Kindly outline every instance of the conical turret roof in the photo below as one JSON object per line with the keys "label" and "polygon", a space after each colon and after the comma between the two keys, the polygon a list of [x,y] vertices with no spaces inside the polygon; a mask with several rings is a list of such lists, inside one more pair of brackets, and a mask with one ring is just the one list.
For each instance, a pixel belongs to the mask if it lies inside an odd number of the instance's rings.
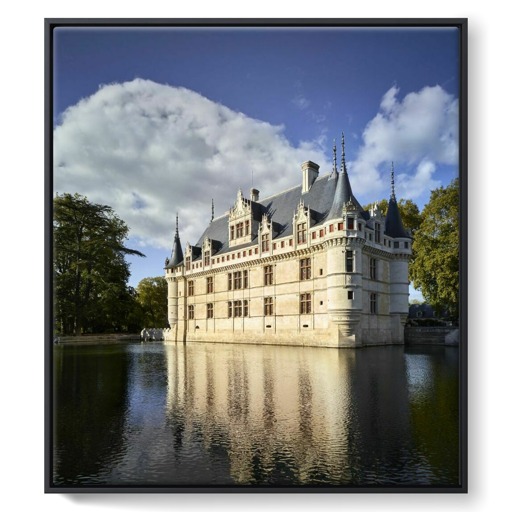
{"label": "conical turret roof", "polygon": [[342,134],[342,152],[341,171],[337,177],[337,183],[332,205],[326,220],[340,218],[342,215],[344,205],[350,201],[354,204],[358,211],[362,211],[363,209],[353,194],[350,183],[346,167],[345,157],[344,136]]}
{"label": "conical turret roof", "polygon": [[391,174],[391,196],[388,204],[388,208],[385,220],[385,234],[394,238],[411,238],[407,231],[405,229],[402,222],[401,217],[396,199],[394,185],[394,167],[392,163]]}
{"label": "conical turret roof", "polygon": [[171,259],[166,261],[166,265],[165,268],[172,268],[177,266],[183,263],[184,258],[179,235],[178,226],[178,216],[176,216],[176,231],[175,233],[173,247],[171,255]]}

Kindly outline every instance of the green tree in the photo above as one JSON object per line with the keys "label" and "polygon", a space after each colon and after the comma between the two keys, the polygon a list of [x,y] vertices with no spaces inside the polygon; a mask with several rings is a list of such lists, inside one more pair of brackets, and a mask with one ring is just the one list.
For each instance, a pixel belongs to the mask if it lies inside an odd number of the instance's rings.
{"label": "green tree", "polygon": [[164,277],[160,276],[158,277],[148,277],[141,280],[137,286],[137,300],[142,309],[143,315],[143,327],[163,327],[167,326],[167,283]]}
{"label": "green tree", "polygon": [[128,227],[114,212],[111,207],[92,203],[85,197],[78,194],[64,194],[55,196],[53,204],[53,256],[55,319],[55,328],[62,334],[80,334],[84,332],[102,332],[127,330],[133,323],[132,313],[136,303],[134,290],[128,287],[129,265],[125,260],[126,255],[145,256],[141,252],[125,247],[124,242],[128,234]]}
{"label": "green tree", "polygon": [[410,272],[414,287],[420,289],[427,302],[438,311],[446,309],[454,316],[458,316],[459,294],[459,183],[458,178],[445,188],[441,187],[431,192],[430,200],[422,212],[422,222],[415,235],[413,246],[415,257],[410,266]]}

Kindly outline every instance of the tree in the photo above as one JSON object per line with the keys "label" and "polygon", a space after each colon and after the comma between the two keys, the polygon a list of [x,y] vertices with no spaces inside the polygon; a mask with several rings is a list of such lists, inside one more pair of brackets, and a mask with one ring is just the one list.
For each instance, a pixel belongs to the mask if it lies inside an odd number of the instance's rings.
{"label": "tree", "polygon": [[137,300],[142,309],[143,315],[143,327],[163,327],[167,326],[167,283],[164,277],[160,276],[158,277],[148,277],[141,280],[137,286]]}
{"label": "tree", "polygon": [[431,192],[430,200],[422,212],[422,222],[415,235],[413,246],[415,258],[409,267],[414,287],[420,289],[427,302],[433,306],[437,311],[448,310],[452,316],[458,316],[459,294],[459,184],[457,179],[445,188],[441,187]]}
{"label": "tree", "polygon": [[62,194],[54,198],[53,234],[54,250],[53,259],[55,314],[56,329],[62,334],[73,334],[78,335],[84,332],[102,332],[128,330],[131,310],[136,304],[134,291],[128,287],[129,265],[124,259],[127,254],[145,257],[141,252],[125,247],[124,242],[128,234],[128,227],[114,212],[111,207],[89,202],[87,198],[78,194]]}

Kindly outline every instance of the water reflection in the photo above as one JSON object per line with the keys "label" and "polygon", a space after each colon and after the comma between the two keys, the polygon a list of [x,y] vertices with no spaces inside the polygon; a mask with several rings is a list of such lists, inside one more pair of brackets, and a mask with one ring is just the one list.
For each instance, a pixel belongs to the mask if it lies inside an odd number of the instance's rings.
{"label": "water reflection", "polygon": [[[56,357],[56,482],[113,485],[147,484],[178,485],[454,485],[458,480],[457,350],[420,352],[405,351],[400,346],[341,351],[315,348],[196,344],[118,346],[116,356],[103,346],[91,353],[65,346]],[[91,450],[78,449],[77,440],[90,446]]]}

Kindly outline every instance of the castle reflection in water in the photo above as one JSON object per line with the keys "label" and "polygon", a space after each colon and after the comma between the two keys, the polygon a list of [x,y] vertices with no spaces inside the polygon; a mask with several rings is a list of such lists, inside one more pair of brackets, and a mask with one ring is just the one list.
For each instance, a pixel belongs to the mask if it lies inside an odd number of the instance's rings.
{"label": "castle reflection in water", "polygon": [[228,485],[281,486],[456,485],[458,481],[458,350],[442,347],[413,350],[398,346],[345,350],[318,348],[192,343],[185,345],[180,343],[85,347],[56,347],[54,365],[55,390],[54,479],[56,485],[116,485],[223,486]]}

